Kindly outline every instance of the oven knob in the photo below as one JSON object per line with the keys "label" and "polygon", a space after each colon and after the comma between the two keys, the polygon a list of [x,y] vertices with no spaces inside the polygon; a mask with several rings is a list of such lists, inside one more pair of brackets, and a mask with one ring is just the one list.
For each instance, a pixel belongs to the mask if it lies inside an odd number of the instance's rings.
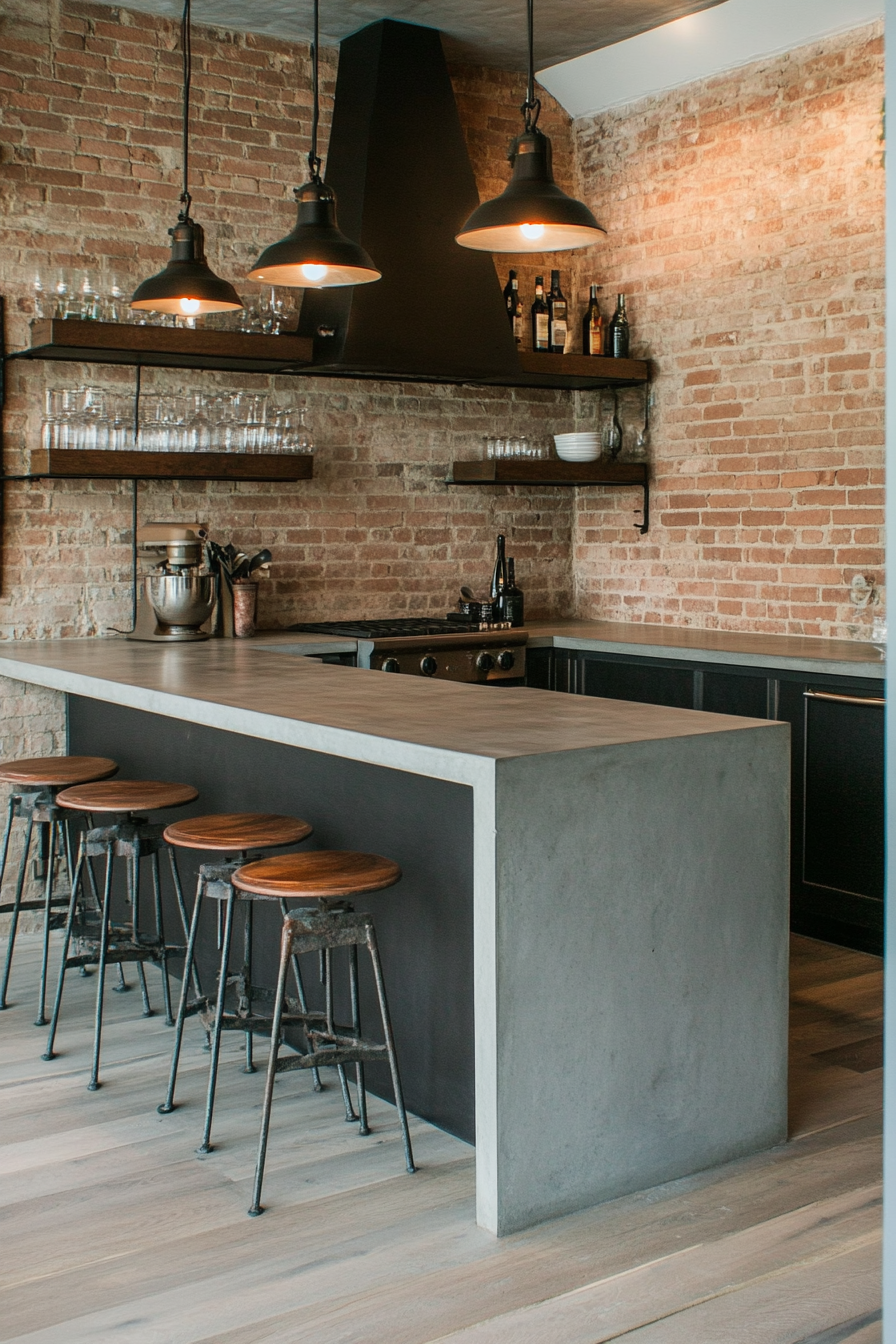
{"label": "oven knob", "polygon": [[495,665],[495,660],[491,654],[484,652],[479,654],[476,660],[476,668],[481,672],[487,673],[493,669]]}
{"label": "oven knob", "polygon": [[498,666],[501,670],[506,671],[513,668],[515,661],[515,657],[512,651],[506,650],[499,654],[497,660]]}
{"label": "oven knob", "polygon": [[420,670],[423,675],[430,676],[434,676],[437,670],[438,666],[436,659],[432,655],[427,655],[421,661],[420,666]]}
{"label": "oven knob", "polygon": [[396,673],[400,672],[400,665],[398,659],[390,657],[385,659],[382,665],[381,670],[388,673]]}

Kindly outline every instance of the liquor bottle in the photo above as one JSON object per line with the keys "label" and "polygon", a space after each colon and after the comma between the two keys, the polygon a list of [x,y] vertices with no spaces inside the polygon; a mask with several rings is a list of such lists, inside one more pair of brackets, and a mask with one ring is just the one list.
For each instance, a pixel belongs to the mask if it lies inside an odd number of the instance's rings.
{"label": "liquor bottle", "polygon": [[492,621],[502,621],[506,619],[503,614],[503,609],[507,584],[507,564],[505,556],[505,538],[504,534],[498,534],[496,544],[496,556],[491,583],[490,594],[492,605]]}
{"label": "liquor bottle", "polygon": [[629,354],[629,325],[626,313],[625,295],[620,293],[617,297],[617,306],[609,325],[607,336],[607,354],[616,358],[627,358]]}
{"label": "liquor bottle", "polygon": [[506,309],[513,333],[514,338],[517,345],[521,344],[522,338],[522,304],[519,296],[517,274],[516,270],[510,270],[508,282],[503,291]]}
{"label": "liquor bottle", "polygon": [[598,285],[592,283],[590,287],[590,296],[589,303],[583,318],[582,337],[582,351],[584,355],[602,355],[604,351],[604,324],[598,303],[597,296]]}
{"label": "liquor bottle", "polygon": [[513,557],[507,559],[507,584],[504,596],[502,619],[508,621],[515,627],[522,627],[524,623],[524,595],[521,589],[516,585],[515,576],[515,565]]}
{"label": "liquor bottle", "polygon": [[551,287],[548,299],[549,327],[549,349],[551,353],[565,354],[568,326],[568,307],[567,302],[561,291],[559,270],[551,270]]}
{"label": "liquor bottle", "polygon": [[544,297],[543,276],[536,276],[535,300],[531,308],[532,334],[532,347],[535,352],[549,352],[549,313],[547,304]]}

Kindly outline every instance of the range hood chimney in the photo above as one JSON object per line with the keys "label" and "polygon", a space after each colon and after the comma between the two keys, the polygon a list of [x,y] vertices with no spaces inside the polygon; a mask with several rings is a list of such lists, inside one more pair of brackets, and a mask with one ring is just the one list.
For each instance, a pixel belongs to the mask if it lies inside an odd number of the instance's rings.
{"label": "range hood chimney", "polygon": [[322,371],[390,379],[512,382],[521,370],[492,257],[457,246],[455,234],[479,201],[438,30],[385,19],[363,29],[341,43],[332,126],[324,176],[337,195],[339,225],[349,237],[361,243],[382,272],[382,279],[371,286],[305,290],[298,333],[314,341],[314,363]]}

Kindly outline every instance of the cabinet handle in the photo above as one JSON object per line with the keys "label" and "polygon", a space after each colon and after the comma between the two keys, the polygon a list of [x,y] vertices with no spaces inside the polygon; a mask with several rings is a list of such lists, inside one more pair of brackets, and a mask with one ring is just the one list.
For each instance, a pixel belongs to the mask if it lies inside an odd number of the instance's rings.
{"label": "cabinet handle", "polygon": [[857,696],[827,692],[821,692],[809,690],[803,693],[805,698],[814,698],[826,701],[863,706],[877,706],[882,707],[886,705],[886,698]]}

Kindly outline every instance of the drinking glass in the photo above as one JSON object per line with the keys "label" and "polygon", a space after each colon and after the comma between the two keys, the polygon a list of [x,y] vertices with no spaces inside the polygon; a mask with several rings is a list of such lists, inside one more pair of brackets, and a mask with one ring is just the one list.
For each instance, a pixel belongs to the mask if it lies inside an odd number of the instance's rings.
{"label": "drinking glass", "polygon": [[52,292],[52,286],[40,271],[34,271],[31,284],[33,299],[33,309],[35,320],[55,316],[55,304]]}
{"label": "drinking glass", "polygon": [[494,441],[494,455],[495,459],[503,459],[506,455],[506,444],[503,437],[496,437]]}
{"label": "drinking glass", "polygon": [[197,392],[192,394],[192,407],[186,426],[186,447],[188,451],[201,452],[210,450],[212,441],[212,424],[207,412],[205,396]]}

